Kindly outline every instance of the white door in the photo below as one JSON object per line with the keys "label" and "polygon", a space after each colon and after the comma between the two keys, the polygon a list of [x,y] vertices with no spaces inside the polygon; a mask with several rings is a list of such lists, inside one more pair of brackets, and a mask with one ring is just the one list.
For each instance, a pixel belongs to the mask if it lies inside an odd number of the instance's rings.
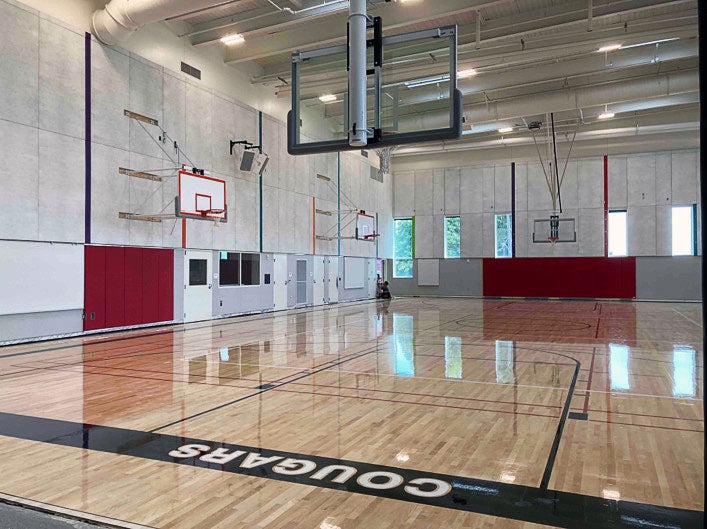
{"label": "white door", "polygon": [[212,319],[212,251],[195,251],[189,250],[185,252],[184,275],[184,322]]}
{"label": "white door", "polygon": [[274,279],[273,283],[274,289],[274,310],[285,310],[288,306],[288,284],[289,280],[288,271],[288,259],[286,254],[276,254],[274,257]]}
{"label": "white door", "polygon": [[328,265],[328,303],[338,303],[338,257],[330,257]]}
{"label": "white door", "polygon": [[367,259],[367,271],[368,289],[368,293],[370,298],[375,298],[377,286],[377,264],[376,259]]}
{"label": "white door", "polygon": [[322,305],[325,301],[325,282],[329,279],[325,275],[325,258],[314,256],[313,297],[313,305]]}

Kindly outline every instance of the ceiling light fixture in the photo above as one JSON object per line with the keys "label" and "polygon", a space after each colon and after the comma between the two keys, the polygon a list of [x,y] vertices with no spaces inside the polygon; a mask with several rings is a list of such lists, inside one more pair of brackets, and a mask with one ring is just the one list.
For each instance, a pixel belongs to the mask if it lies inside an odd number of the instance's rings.
{"label": "ceiling light fixture", "polygon": [[421,79],[410,81],[405,81],[404,84],[407,88],[413,88],[436,84],[449,81],[449,75],[447,74],[442,75]]}
{"label": "ceiling light fixture", "polygon": [[651,41],[628,45],[622,45],[620,49],[627,49],[644,46],[661,44],[663,43],[675,41],[680,40],[680,39],[676,37],[674,38],[668,38]]}
{"label": "ceiling light fixture", "polygon": [[599,48],[597,51],[600,52],[608,52],[617,50],[621,48],[622,48],[622,44],[609,44]]}
{"label": "ceiling light fixture", "polygon": [[319,96],[319,100],[324,103],[333,102],[337,100],[337,96],[333,94],[327,94]]}
{"label": "ceiling light fixture", "polygon": [[604,120],[613,118],[615,115],[615,113],[608,110],[608,105],[605,105],[605,109],[603,113],[601,113],[598,117],[598,119]]}
{"label": "ceiling light fixture", "polygon": [[503,127],[498,129],[498,132],[503,134],[504,133],[509,133],[514,131],[513,127]]}
{"label": "ceiling light fixture", "polygon": [[474,68],[469,68],[467,69],[458,71],[457,73],[457,77],[458,79],[462,79],[474,76],[478,74],[478,71]]}
{"label": "ceiling light fixture", "polygon": [[231,34],[233,35],[228,35],[221,38],[220,41],[225,44],[228,45],[233,45],[241,43],[245,41],[245,39],[243,35],[239,34]]}

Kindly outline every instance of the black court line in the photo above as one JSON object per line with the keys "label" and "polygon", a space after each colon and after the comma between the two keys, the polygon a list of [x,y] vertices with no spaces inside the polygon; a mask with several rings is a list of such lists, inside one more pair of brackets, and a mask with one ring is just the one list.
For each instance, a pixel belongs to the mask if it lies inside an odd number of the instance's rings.
{"label": "black court line", "polygon": [[[569,529],[637,528],[692,529],[703,528],[705,512],[699,511],[601,498],[580,494],[375,464],[246,446],[208,440],[20,415],[0,412],[0,435],[54,445],[95,451],[254,477],[457,510]],[[61,459],[55,459],[53,464],[61,465]]]}
{"label": "black court line", "polygon": [[[157,336],[176,332],[174,327],[190,325],[191,322],[179,322],[149,327],[139,327],[132,329],[107,330],[103,332],[87,335],[81,335],[62,338],[50,338],[36,342],[80,339],[95,335],[101,336],[114,333],[125,333],[145,331],[151,328],[161,329],[167,326],[167,330],[101,340],[101,339],[92,342],[69,345],[58,346],[30,351],[21,352],[4,355],[0,354],[0,359],[22,356],[65,349],[71,349],[135,339],[145,337]],[[342,307],[347,308],[361,305],[381,303],[386,302],[379,300],[368,300],[359,302],[346,302],[326,307],[310,307],[306,309],[295,309],[299,312],[281,311],[270,311],[266,317],[246,319],[239,318],[250,318],[253,314],[238,315],[204,321],[215,322],[222,320],[237,320],[210,324],[181,329],[181,333],[208,328],[214,328],[276,318],[286,316],[292,316],[327,311]],[[23,342],[15,344],[0,345],[0,353],[3,348],[20,347],[34,342]]]}
{"label": "black court line", "polygon": [[561,356],[571,359],[576,363],[572,380],[568,388],[564,406],[559,420],[558,425],[542,478],[540,488],[544,490],[548,489],[549,484],[564,428],[569,411],[576,383],[581,365],[579,361],[567,355],[559,353],[552,353]]}
{"label": "black court line", "polygon": [[302,379],[323,371],[340,365],[346,362],[357,359],[376,351],[378,347],[377,345],[369,350],[358,353],[354,353],[336,362],[326,362],[327,365],[321,366],[317,369],[309,371],[299,376],[276,384],[269,384],[262,389],[256,392],[202,411],[181,419],[154,428],[148,431],[151,433],[173,426],[224,408],[281,387],[288,384]]}

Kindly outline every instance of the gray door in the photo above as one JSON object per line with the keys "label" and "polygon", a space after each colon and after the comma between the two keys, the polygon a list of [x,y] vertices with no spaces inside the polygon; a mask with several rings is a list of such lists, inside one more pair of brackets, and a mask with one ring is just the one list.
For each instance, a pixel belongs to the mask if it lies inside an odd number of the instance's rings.
{"label": "gray door", "polygon": [[302,259],[297,259],[296,280],[297,289],[296,300],[297,305],[307,304],[307,261]]}

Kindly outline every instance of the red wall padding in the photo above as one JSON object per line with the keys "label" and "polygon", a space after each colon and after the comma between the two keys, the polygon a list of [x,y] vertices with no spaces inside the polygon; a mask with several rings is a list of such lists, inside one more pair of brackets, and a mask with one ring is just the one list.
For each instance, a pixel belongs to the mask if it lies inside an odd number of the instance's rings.
{"label": "red wall padding", "polygon": [[85,311],[84,330],[88,330],[117,327],[172,320],[174,291],[173,284],[174,270],[173,251],[168,249],[156,249],[123,247],[85,246]]}
{"label": "red wall padding", "polygon": [[546,258],[483,259],[483,295],[488,296],[605,298],[616,298],[628,299],[636,297],[636,270],[634,257],[615,258],[599,257],[558,257]]}

